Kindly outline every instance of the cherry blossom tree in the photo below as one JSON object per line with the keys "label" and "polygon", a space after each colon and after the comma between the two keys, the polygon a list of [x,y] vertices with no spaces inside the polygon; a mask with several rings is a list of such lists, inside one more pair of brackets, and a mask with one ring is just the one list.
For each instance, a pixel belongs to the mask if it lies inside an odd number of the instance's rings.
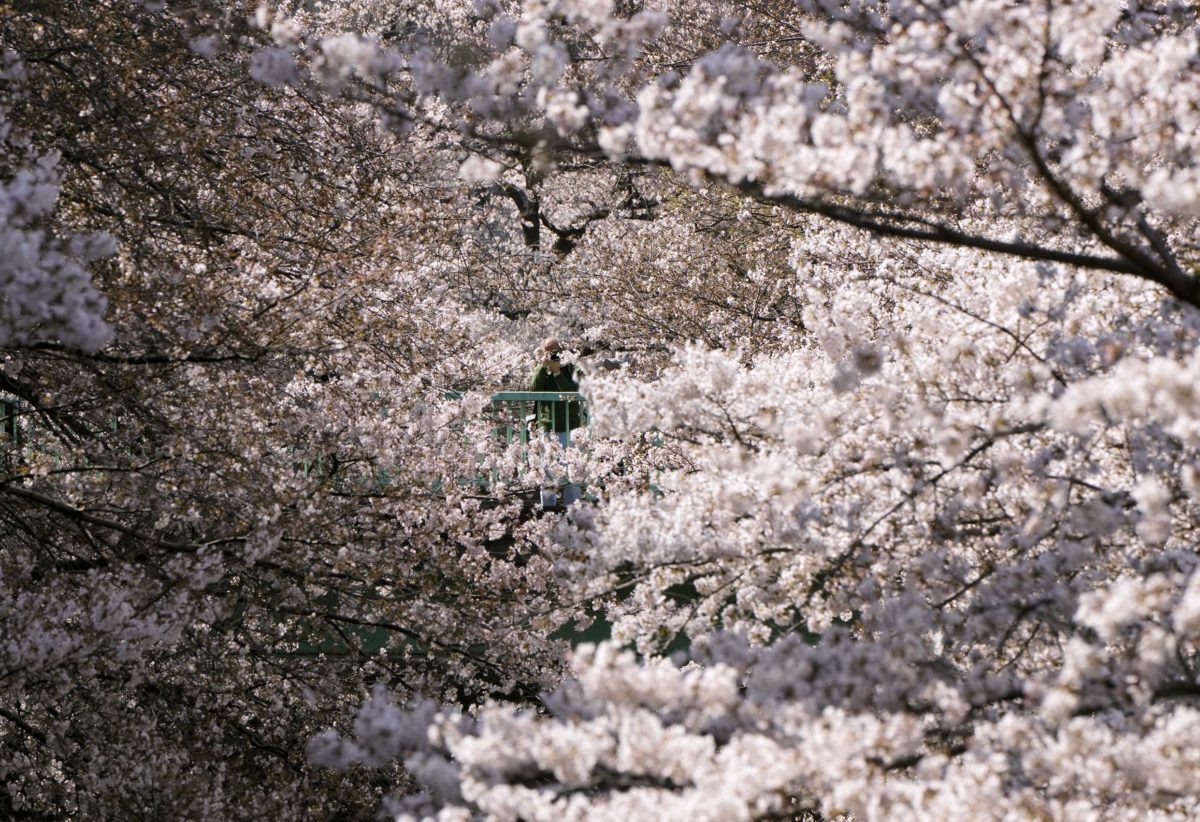
{"label": "cherry blossom tree", "polygon": [[[471,195],[437,183],[437,150],[413,154],[352,105],[261,85],[247,44],[262,36],[248,21],[255,9],[196,4],[178,12],[117,2],[25,4],[6,31],[6,132],[14,159],[5,168],[5,248],[20,247],[3,305],[7,326],[0,390],[17,408],[18,442],[5,444],[0,478],[3,814],[221,817],[369,812],[378,802],[372,774],[338,779],[307,766],[306,740],[347,713],[374,681],[467,705],[501,693],[520,701],[555,682],[563,644],[533,616],[553,609],[551,560],[531,548],[526,532],[540,529],[520,484],[487,497],[466,481],[517,462],[498,448],[480,411],[489,392],[526,367],[533,337],[510,333],[511,321],[457,301],[441,281],[437,264],[446,236],[427,227],[421,204],[444,196],[449,211]],[[449,389],[472,389],[465,399],[449,399]]]}
{"label": "cherry blossom tree", "polygon": [[[492,53],[456,70],[433,50],[373,49],[352,61],[387,116],[459,136],[465,149],[488,157],[463,166],[505,182],[504,152],[529,151],[548,169],[603,157],[618,169],[669,166],[697,188],[773,207],[789,244],[787,296],[801,306],[799,334],[743,349],[697,335],[651,383],[613,375],[588,384],[601,435],[632,441],[651,431],[668,446],[640,456],[656,488],[614,490],[598,509],[578,512],[554,537],[581,557],[569,575],[613,621],[613,645],[577,652],[573,677],[544,699],[544,711],[496,704],[466,716],[421,704],[405,712],[376,692],[361,709],[351,736],[331,731],[313,740],[313,759],[337,767],[401,759],[427,789],[388,806],[398,817],[466,814],[502,818],[853,816],[857,818],[1063,817],[1186,818],[1194,814],[1195,747],[1181,741],[1196,721],[1194,348],[1196,329],[1194,110],[1197,57],[1196,12],[1183,4],[801,3],[777,21],[802,42],[783,65],[740,40],[750,17],[726,21],[727,43],[670,62],[689,12],[570,2],[478,7]],[[634,265],[654,287],[672,249],[653,245]],[[592,229],[571,251],[608,277],[621,268],[586,255],[604,232]],[[686,635],[691,661],[680,670],[656,655]],[[758,269],[748,284],[770,283],[780,272]],[[686,303],[686,289],[670,289],[667,304]],[[631,642],[645,662],[616,649]]]}
{"label": "cherry blossom tree", "polygon": [[[1196,572],[1197,472],[1197,18],[1190,3],[544,2],[134,3],[23,3],[4,39],[2,247],[23,250],[3,269],[3,392],[17,401],[22,440],[6,450],[0,493],[3,811],[81,816],[308,817],[314,813],[422,818],[1194,818],[1200,579]],[[532,344],[550,330],[585,355],[593,423],[576,448],[498,446],[485,399],[496,388],[524,387]],[[534,510],[536,483],[565,459],[595,499],[562,515]],[[612,639],[569,651],[559,629],[604,616]]]}

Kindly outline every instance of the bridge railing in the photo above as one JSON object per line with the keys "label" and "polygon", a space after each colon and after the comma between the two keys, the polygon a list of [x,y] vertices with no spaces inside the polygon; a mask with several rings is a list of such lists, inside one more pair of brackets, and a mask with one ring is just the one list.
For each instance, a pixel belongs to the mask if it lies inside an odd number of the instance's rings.
{"label": "bridge railing", "polygon": [[531,433],[540,429],[565,434],[565,445],[570,443],[571,433],[588,422],[588,409],[585,399],[577,392],[504,391],[493,394],[487,412],[488,418],[493,424],[498,435],[507,443],[517,442],[528,443]]}
{"label": "bridge railing", "polygon": [[53,458],[55,470],[62,467],[62,456],[57,446],[49,443],[44,436],[45,428],[37,423],[36,417],[28,403],[9,395],[0,395],[0,467],[10,470],[28,459],[31,454],[48,455]]}
{"label": "bridge railing", "polygon": [[17,399],[6,397],[0,397],[0,443],[14,445],[18,443],[20,434],[20,408]]}

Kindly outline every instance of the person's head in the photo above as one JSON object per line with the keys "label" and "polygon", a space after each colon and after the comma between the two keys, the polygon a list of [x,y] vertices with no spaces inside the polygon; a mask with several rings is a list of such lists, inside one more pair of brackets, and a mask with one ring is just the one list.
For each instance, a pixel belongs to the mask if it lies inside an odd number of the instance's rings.
{"label": "person's head", "polygon": [[554,337],[547,337],[542,342],[540,348],[543,360],[559,361],[561,359],[563,348],[559,341]]}

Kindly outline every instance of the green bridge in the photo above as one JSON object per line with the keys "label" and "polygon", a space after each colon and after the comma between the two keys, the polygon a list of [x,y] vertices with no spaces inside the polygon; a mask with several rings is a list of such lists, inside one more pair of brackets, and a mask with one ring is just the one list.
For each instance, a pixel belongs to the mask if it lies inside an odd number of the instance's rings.
{"label": "green bridge", "polygon": [[[588,414],[586,401],[578,392],[501,391],[492,395],[486,414],[488,419],[494,423],[497,434],[508,443],[516,441],[528,443],[531,431],[540,427],[538,421],[544,408],[551,432],[559,429],[560,422],[565,429],[566,439],[570,442],[571,426],[571,406],[579,405],[579,415],[586,425]],[[447,392],[447,397],[453,399],[463,396],[460,392]]]}

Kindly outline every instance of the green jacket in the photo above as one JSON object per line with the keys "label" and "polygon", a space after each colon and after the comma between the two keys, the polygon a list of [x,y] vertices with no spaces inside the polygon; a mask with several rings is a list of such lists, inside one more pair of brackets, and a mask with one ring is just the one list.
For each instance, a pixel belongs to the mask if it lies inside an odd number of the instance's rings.
{"label": "green jacket", "polygon": [[[539,424],[544,430],[561,432],[576,429],[586,424],[586,416],[579,401],[538,401],[537,406],[537,416]],[[578,379],[584,373],[577,370],[572,363],[562,364],[559,375],[553,375],[543,366],[538,366],[534,373],[529,387],[529,391],[570,392],[578,391]]]}

